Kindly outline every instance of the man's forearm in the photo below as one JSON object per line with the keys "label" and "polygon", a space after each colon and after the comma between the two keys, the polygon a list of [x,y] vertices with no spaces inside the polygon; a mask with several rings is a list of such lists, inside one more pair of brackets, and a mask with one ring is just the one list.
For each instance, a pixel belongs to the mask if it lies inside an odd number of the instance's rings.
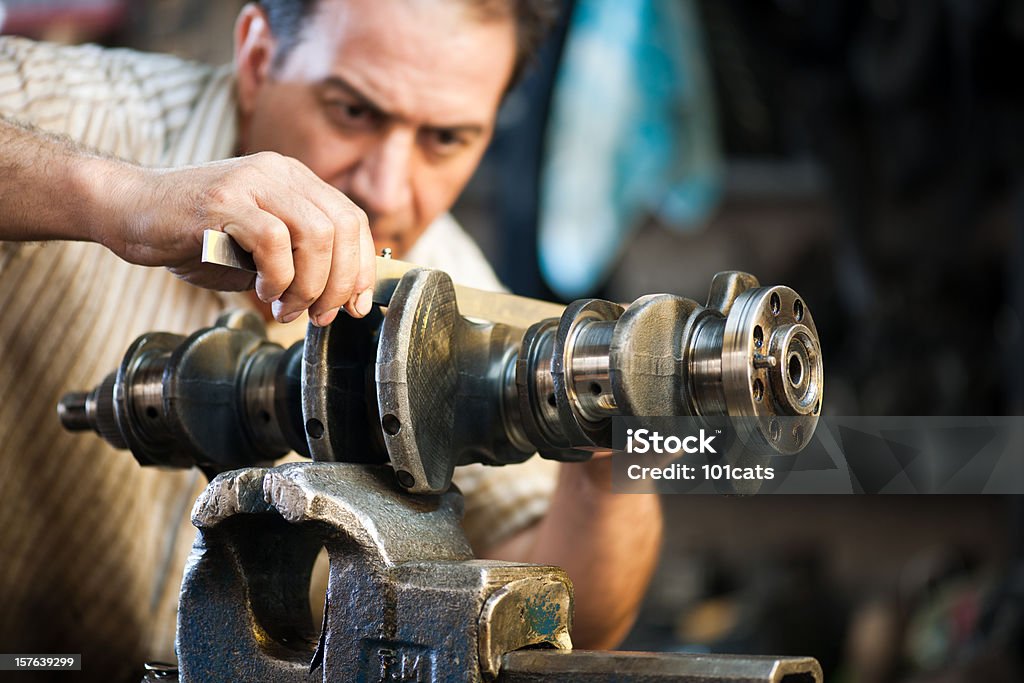
{"label": "man's forearm", "polygon": [[[270,152],[174,169],[155,169],[93,154],[65,139],[48,135],[0,117],[0,241],[85,240],[100,243],[125,260],[136,265],[165,267],[191,283],[214,289],[243,289],[254,285],[261,300],[271,305],[278,321],[291,322],[307,309],[313,322],[322,326],[332,322],[343,305],[352,316],[361,317],[370,311],[375,270],[373,241],[365,212],[295,159]],[[201,260],[202,235],[209,228],[227,233],[252,255],[258,271],[254,282],[251,274],[207,267]]]}
{"label": "man's forearm", "polygon": [[105,192],[99,186],[111,176],[118,163],[84,152],[67,140],[29,128],[0,116],[0,239],[14,241],[54,240],[96,240],[96,200]]}
{"label": "man's forearm", "polygon": [[558,483],[547,515],[534,526],[483,552],[488,557],[560,566],[567,571],[575,586],[574,645],[583,648],[610,648],[620,643],[632,624],[656,563],[662,534],[662,517],[658,497],[651,494],[610,494],[610,458],[604,457],[581,463],[561,464]]}

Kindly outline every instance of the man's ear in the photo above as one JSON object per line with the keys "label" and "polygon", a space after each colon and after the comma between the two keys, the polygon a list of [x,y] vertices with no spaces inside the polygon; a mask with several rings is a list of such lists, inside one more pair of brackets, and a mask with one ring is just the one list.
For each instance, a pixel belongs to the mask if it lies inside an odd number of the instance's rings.
{"label": "man's ear", "polygon": [[248,3],[242,9],[236,21],[234,33],[234,59],[236,72],[238,104],[243,115],[251,115],[259,90],[269,77],[276,48],[276,41],[272,33],[264,9],[255,3]]}

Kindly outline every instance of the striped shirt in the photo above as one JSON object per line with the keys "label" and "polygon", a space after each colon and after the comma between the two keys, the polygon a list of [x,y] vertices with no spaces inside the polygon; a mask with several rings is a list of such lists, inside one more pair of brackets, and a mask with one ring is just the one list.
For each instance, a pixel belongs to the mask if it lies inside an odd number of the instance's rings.
{"label": "striped shirt", "polygon": [[[169,471],[140,467],[127,452],[115,451],[95,436],[67,434],[58,425],[54,406],[65,391],[92,387],[118,365],[131,340],[151,330],[187,333],[211,324],[221,310],[241,299],[189,286],[163,269],[132,266],[96,244],[73,242],[27,243],[0,242],[0,646],[7,652],[82,652],[86,680],[138,680],[140,663],[149,659],[172,660],[177,596],[185,558],[196,533],[188,521],[192,503],[206,482],[197,471]],[[87,147],[149,166],[180,166],[231,157],[236,145],[236,108],[232,70],[186,62],[174,57],[86,46],[63,47],[0,36],[0,114],[70,138]],[[536,458],[514,468],[461,467],[455,478],[466,495],[466,531],[475,546],[487,546],[531,524],[544,513],[554,485],[556,464]],[[430,227],[410,254],[410,260],[449,271],[457,281],[490,290],[500,286],[477,247],[448,215]],[[301,322],[274,332],[275,339],[301,335]]]}

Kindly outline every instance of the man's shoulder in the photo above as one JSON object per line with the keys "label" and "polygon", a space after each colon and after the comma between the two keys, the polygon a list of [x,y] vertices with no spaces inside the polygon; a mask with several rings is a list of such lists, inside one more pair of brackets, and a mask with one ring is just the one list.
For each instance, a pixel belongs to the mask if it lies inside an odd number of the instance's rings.
{"label": "man's shoulder", "polygon": [[[176,73],[179,80],[189,77],[201,78],[213,72],[215,67],[168,54],[145,52],[127,48],[110,48],[92,44],[69,45],[33,40],[21,37],[0,35],[0,60],[12,66],[18,66],[23,81],[36,80],[61,80],[73,83],[81,79],[84,73],[100,73],[105,76],[108,83],[117,84],[132,81],[145,85],[149,83],[149,79],[168,73]],[[100,79],[86,78],[89,83]]]}
{"label": "man's shoulder", "polygon": [[451,275],[454,281],[464,285],[491,291],[501,291],[505,289],[497,277],[484,254],[471,236],[467,234],[451,214],[445,213],[432,223],[405,257],[408,261],[430,268],[443,270]]}
{"label": "man's shoulder", "polygon": [[0,36],[0,113],[51,132],[70,136],[75,141],[103,152],[146,164],[159,164],[173,147],[201,102],[208,99],[213,84],[222,90],[230,86],[220,75],[223,69],[167,55],[88,45],[65,46],[10,36]]}

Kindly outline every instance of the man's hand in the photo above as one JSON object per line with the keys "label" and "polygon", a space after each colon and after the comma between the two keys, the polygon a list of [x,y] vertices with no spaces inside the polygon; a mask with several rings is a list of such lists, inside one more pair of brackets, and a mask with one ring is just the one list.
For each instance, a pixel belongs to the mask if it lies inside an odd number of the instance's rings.
{"label": "man's hand", "polygon": [[[363,316],[371,309],[374,278],[374,246],[364,211],[298,161],[271,152],[179,169],[151,169],[88,153],[69,142],[0,118],[0,240],[31,241],[61,239],[97,241],[127,261],[144,266],[164,266],[192,284],[217,289],[242,290],[254,285],[259,299],[272,304],[273,315],[281,322],[293,321],[307,308],[314,323],[328,325],[344,305],[351,315]],[[254,284],[252,276],[200,263],[203,231],[208,229],[224,231],[252,254],[258,271]]]}
{"label": "man's hand", "polygon": [[307,309],[315,324],[328,325],[343,305],[351,315],[362,316],[370,310],[374,277],[374,247],[365,213],[343,194],[329,185],[298,161],[269,151],[246,157],[172,170],[152,170],[105,160],[111,175],[97,202],[113,212],[115,220],[98,222],[94,237],[124,259],[140,265],[169,267],[173,273],[198,286],[220,289],[244,289],[252,286],[252,276],[199,263],[204,229],[225,231],[252,255],[258,270],[254,284],[260,300],[272,304],[273,315],[281,322],[290,322]]}

